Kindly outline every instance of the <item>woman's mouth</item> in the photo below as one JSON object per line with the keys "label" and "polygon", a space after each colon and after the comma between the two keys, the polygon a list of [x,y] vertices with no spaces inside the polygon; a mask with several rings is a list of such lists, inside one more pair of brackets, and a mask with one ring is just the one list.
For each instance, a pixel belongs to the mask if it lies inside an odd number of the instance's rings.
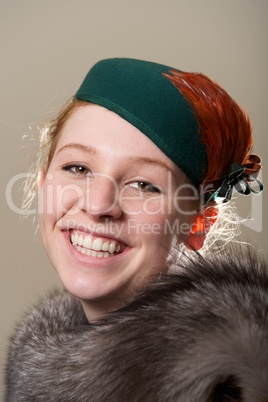
{"label": "woman's mouth", "polygon": [[81,253],[90,257],[105,258],[111,257],[121,253],[125,248],[124,244],[113,239],[110,239],[88,235],[84,236],[80,232],[73,231],[71,234],[71,242],[74,248]]}

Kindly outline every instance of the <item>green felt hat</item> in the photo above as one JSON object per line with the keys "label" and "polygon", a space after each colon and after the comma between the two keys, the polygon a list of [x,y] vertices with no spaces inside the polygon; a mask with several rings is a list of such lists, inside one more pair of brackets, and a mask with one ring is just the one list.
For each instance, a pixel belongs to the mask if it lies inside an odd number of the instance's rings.
{"label": "green felt hat", "polygon": [[192,107],[179,91],[163,74],[169,72],[172,68],[164,65],[135,59],[121,58],[113,58],[99,61],[90,70],[76,94],[77,99],[94,103],[104,107],[114,112],[132,124],[153,141],[189,178],[197,188],[201,184],[207,166],[207,157],[205,145],[201,142],[201,138],[197,121]]}

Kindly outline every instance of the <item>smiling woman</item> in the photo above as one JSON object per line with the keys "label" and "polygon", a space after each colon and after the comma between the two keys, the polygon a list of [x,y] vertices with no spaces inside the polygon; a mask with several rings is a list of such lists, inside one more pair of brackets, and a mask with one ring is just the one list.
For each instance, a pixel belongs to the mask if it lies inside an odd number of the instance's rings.
{"label": "smiling woman", "polygon": [[[64,285],[72,294],[81,299],[88,319],[92,320],[106,312],[119,308],[124,300],[132,300],[134,288],[138,290],[144,287],[150,277],[163,271],[166,265],[167,253],[172,244],[173,234],[164,232],[166,221],[172,222],[178,219],[189,224],[189,231],[195,214],[183,214],[176,210],[174,202],[170,208],[169,201],[174,198],[176,189],[187,181],[184,173],[147,137],[131,124],[113,112],[98,105],[84,105],[73,113],[64,126],[59,138],[49,165],[44,171],[41,187],[42,213],[40,213],[40,231],[45,248]],[[144,233],[144,225],[154,226],[158,224],[159,232],[148,231]],[[191,202],[188,206],[190,212]]]}
{"label": "smiling woman", "polygon": [[251,184],[256,181],[260,192],[263,186],[256,179],[260,166],[260,159],[250,154],[252,143],[251,126],[248,117],[220,86],[202,74],[186,73],[159,64],[133,59],[110,59],[100,61],[89,72],[77,93],[47,129],[43,130],[39,158],[33,179],[27,183],[27,197],[25,205],[29,207],[34,191],[38,187],[40,233],[44,247],[67,292],[66,301],[66,317],[72,308],[68,301],[77,298],[83,313],[81,322],[77,323],[77,329],[125,306],[161,275],[175,270],[180,259],[203,248],[223,204],[228,205],[234,186],[240,193],[248,194],[252,191]]}

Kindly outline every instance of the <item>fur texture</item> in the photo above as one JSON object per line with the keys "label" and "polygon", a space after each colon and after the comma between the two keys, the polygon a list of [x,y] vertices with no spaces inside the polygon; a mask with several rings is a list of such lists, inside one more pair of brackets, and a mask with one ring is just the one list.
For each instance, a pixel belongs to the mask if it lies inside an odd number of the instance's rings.
{"label": "fur texture", "polygon": [[188,262],[186,269],[179,274],[162,277],[127,307],[109,315],[98,323],[89,325],[78,301],[67,293],[57,294],[44,301],[32,311],[19,327],[12,341],[7,369],[7,385],[6,402],[102,402],[106,401],[123,402],[127,401],[166,402],[221,402],[225,401],[268,402],[268,270],[266,262],[256,253],[241,251]]}

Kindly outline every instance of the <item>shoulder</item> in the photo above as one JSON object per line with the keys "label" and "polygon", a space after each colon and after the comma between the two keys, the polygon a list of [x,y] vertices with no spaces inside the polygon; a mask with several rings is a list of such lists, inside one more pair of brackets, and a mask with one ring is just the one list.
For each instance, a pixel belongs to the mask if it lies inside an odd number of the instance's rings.
{"label": "shoulder", "polygon": [[52,335],[58,332],[62,332],[72,328],[80,324],[86,324],[86,319],[79,300],[74,297],[65,291],[55,291],[48,296],[40,300],[25,316],[16,329],[12,340],[27,338],[27,335],[31,336],[31,334],[41,332],[43,336],[47,336]]}
{"label": "shoulder", "polygon": [[77,328],[85,328],[85,332],[89,328],[80,301],[65,291],[61,292],[58,291],[51,294],[47,297],[41,300],[29,311],[18,325],[11,339],[10,344],[8,359],[6,367],[6,381],[7,397],[6,401],[10,401],[33,400],[31,399],[20,399],[20,394],[31,395],[31,389],[46,377],[46,372],[51,366],[51,376],[56,378],[57,365],[61,358],[64,351],[62,345],[70,343],[70,351],[72,348],[72,339],[79,339],[80,333],[76,334]]}

